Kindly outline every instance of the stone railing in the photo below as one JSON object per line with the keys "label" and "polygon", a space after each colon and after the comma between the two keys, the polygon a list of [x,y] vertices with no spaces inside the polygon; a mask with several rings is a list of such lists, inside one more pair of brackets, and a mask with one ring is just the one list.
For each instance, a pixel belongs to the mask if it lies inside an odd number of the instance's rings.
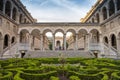
{"label": "stone railing", "polygon": [[18,50],[30,50],[30,45],[27,43],[19,43],[18,46]]}

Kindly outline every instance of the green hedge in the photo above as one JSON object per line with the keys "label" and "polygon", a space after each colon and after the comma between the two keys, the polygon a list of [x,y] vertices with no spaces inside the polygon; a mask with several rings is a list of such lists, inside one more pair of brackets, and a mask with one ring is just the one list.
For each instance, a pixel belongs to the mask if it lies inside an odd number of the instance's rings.
{"label": "green hedge", "polygon": [[32,79],[37,80],[47,80],[52,76],[57,76],[57,71],[49,71],[51,72],[40,74],[35,74],[25,73],[21,73],[20,77],[26,80],[34,80]]}
{"label": "green hedge", "polygon": [[0,80],[13,80],[13,76],[12,72],[4,71],[1,72],[0,70],[1,75],[0,78]]}
{"label": "green hedge", "polygon": [[120,72],[113,72],[111,76],[112,76],[112,80],[120,80]]}

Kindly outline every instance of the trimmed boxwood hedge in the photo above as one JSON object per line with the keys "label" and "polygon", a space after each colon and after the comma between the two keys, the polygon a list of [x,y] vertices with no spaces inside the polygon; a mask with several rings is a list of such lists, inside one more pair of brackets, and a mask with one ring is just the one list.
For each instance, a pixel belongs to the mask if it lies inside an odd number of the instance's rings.
{"label": "trimmed boxwood hedge", "polygon": [[87,58],[69,58],[65,59],[64,58],[65,62],[63,65],[60,61],[60,59],[56,58],[36,58],[38,59],[32,58],[27,58],[25,59],[16,59],[0,60],[0,80],[33,80],[59,80],[59,77],[64,75],[65,76],[69,79],[72,80],[120,80],[120,60],[109,59],[105,59]]}
{"label": "trimmed boxwood hedge", "polygon": [[26,80],[34,80],[32,79],[37,80],[43,79],[41,80],[47,80],[52,76],[57,76],[57,71],[51,71],[46,73],[40,74],[36,74],[24,73],[22,72],[20,75],[20,77]]}
{"label": "trimmed boxwood hedge", "polygon": [[12,72],[4,71],[0,71],[0,72],[2,76],[0,76],[0,80],[13,80],[13,76]]}

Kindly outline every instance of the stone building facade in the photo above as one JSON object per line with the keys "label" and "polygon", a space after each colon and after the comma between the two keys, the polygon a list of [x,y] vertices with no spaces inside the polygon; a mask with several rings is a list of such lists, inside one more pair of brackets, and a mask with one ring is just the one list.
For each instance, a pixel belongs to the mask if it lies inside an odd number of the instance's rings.
{"label": "stone building facade", "polygon": [[[24,5],[19,1],[21,0],[0,0],[0,46],[1,44],[0,51],[0,55],[1,57],[8,56],[14,57],[15,54],[19,54],[23,51],[28,51],[26,52],[32,51],[36,51],[36,50],[40,51],[44,52],[42,51],[50,50],[49,47],[49,39],[44,35],[48,32],[51,32],[53,36],[51,39],[52,39],[52,51],[56,51],[56,39],[55,35],[58,31],[59,32],[63,33],[63,37],[62,46],[64,51],[72,50],[73,51],[87,51],[88,53],[92,52],[93,53],[95,52],[100,53],[99,56],[103,55],[107,57],[118,57],[118,56],[120,52],[120,0],[98,0],[91,10],[87,13],[86,17],[81,19],[81,23],[66,23],[68,22],[60,23],[55,23],[57,22],[49,23],[37,23],[36,21],[27,10]],[[70,32],[74,35],[69,38],[68,40],[66,37],[67,32]],[[67,46],[66,42],[67,44],[68,42],[68,48]]]}

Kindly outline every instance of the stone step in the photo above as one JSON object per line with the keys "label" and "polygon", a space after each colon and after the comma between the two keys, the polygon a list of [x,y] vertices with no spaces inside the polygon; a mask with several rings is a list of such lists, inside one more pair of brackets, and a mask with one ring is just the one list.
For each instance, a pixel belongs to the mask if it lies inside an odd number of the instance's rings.
{"label": "stone step", "polygon": [[78,57],[91,58],[95,57],[88,52],[86,51],[28,51],[25,56],[27,59],[27,57],[32,58],[38,58],[42,57],[45,58],[57,58],[61,56],[67,58]]}

